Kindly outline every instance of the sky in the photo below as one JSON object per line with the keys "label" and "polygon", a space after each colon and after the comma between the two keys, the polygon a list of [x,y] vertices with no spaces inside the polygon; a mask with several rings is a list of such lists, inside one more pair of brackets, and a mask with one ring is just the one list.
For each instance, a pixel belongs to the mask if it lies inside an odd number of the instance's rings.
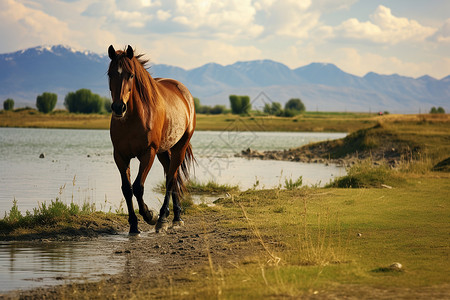
{"label": "sky", "polygon": [[346,72],[361,76],[371,71],[382,74],[397,74],[413,77],[428,75],[440,79],[450,74],[450,0],[279,0],[222,0],[218,1],[198,0],[21,0],[0,0],[0,41],[0,53],[7,53],[42,45],[64,45],[105,55],[110,44],[114,45],[116,49],[122,49],[129,44],[140,53],[145,53],[153,63],[162,63],[190,69],[212,62],[225,65],[240,61],[268,59],[280,62],[293,69],[314,62],[333,63]]}

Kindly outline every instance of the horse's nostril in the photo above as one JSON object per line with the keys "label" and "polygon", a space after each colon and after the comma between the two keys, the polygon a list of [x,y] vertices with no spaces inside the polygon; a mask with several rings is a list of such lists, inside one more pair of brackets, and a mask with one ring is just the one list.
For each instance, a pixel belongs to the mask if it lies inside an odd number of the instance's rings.
{"label": "horse's nostril", "polygon": [[125,103],[122,105],[122,113],[124,113],[126,111],[127,107]]}

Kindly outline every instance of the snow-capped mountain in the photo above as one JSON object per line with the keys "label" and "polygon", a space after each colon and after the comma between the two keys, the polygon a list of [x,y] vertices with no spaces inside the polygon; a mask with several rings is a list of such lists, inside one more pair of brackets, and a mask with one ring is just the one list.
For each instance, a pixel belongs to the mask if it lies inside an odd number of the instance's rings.
{"label": "snow-capped mountain", "polygon": [[[241,61],[227,66],[211,63],[189,70],[163,64],[152,64],[149,70],[153,77],[168,77],[178,79],[188,87],[194,96],[200,98],[202,104],[229,104],[228,95],[233,94],[247,95],[254,99],[263,92],[268,100],[284,103],[290,98],[301,98],[306,106],[307,110],[336,111],[385,111],[409,113],[428,111],[431,106],[441,106],[450,112],[450,75],[440,80],[425,75],[419,78],[414,78],[396,75],[382,75],[371,72],[362,77],[346,73],[333,64],[314,63],[291,70],[286,65],[270,60]],[[87,88],[103,96],[109,96],[108,82],[106,73],[109,62],[107,55],[100,55],[87,51],[81,51],[65,46],[42,46],[0,55],[0,101],[10,98],[14,99],[17,107],[26,105],[35,106],[36,96],[44,92],[52,92],[58,94],[58,106],[62,107],[65,95],[69,92],[83,88]]]}

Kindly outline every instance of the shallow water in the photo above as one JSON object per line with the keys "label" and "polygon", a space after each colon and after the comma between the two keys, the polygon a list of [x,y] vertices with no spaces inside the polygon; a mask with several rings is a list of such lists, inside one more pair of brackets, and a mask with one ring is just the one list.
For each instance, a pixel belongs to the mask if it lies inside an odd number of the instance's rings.
{"label": "shallow water", "polygon": [[[131,239],[125,234],[113,236],[101,237],[95,240],[86,241],[60,242],[49,241],[39,242],[0,242],[0,292],[5,292],[20,289],[27,289],[42,286],[46,286],[65,283],[92,280],[99,280],[105,276],[109,276],[120,273],[123,269],[125,263],[126,257],[122,255],[116,255],[106,242],[115,242],[119,243]],[[158,263],[155,259],[154,263]]]}
{"label": "shallow water", "polygon": [[[97,209],[114,211],[125,207],[120,187],[120,177],[112,158],[112,148],[108,130],[77,130],[0,128],[0,216],[11,208],[14,198],[22,212],[30,211],[41,203],[57,198],[68,203],[72,201],[79,204],[87,202],[95,204]],[[344,133],[297,133],[275,132],[214,132],[204,131],[195,133],[192,139],[192,143],[198,164],[195,168],[193,178],[201,182],[212,180],[222,184],[239,185],[241,189],[248,189],[258,183],[258,188],[267,188],[284,185],[284,180],[291,178],[295,180],[302,175],[304,184],[324,184],[335,176],[344,175],[345,169],[331,165],[298,163],[294,162],[262,160],[252,160],[234,157],[236,153],[248,148],[259,150],[278,150],[296,147],[312,142],[345,137]],[[57,284],[80,280],[96,280],[105,275],[119,274],[125,264],[123,256],[115,255],[110,248],[104,249],[105,239],[114,239],[119,243],[130,238],[125,235],[103,237],[93,241],[61,242],[0,242],[0,292]],[[158,210],[164,196],[152,190],[163,180],[163,169],[156,159],[154,166],[150,172],[145,185],[145,200],[148,206]],[[200,202],[211,202],[219,196],[205,196],[196,198]],[[131,162],[132,178],[136,174],[138,166],[137,159]],[[39,158],[41,152],[45,154],[43,158]]]}
{"label": "shallow water", "polygon": [[[97,209],[114,211],[124,207],[120,178],[112,157],[112,146],[108,130],[81,130],[0,128],[0,216],[11,208],[13,200],[16,199],[21,212],[30,211],[41,203],[57,198],[64,201],[82,204],[86,202],[95,203]],[[345,133],[240,132],[221,132],[199,131],[194,134],[192,141],[194,152],[198,163],[195,167],[193,178],[201,182],[212,180],[222,184],[238,184],[242,190],[253,187],[255,182],[259,182],[259,187],[269,188],[284,184],[285,179],[303,177],[304,184],[323,184],[329,182],[333,176],[342,175],[345,171],[341,168],[331,165],[296,163],[298,162],[252,160],[234,157],[235,154],[247,148],[262,150],[277,150],[295,147],[312,142],[343,137]],[[164,196],[152,190],[163,181],[163,170],[156,158],[145,185],[145,200],[150,207],[159,209]],[[131,163],[132,178],[136,175],[139,162],[135,159]],[[38,158],[42,152],[46,158]]]}

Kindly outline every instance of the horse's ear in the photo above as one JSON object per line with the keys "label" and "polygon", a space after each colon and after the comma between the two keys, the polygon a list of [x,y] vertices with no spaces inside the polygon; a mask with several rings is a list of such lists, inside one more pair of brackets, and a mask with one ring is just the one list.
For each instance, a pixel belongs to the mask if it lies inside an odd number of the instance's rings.
{"label": "horse's ear", "polygon": [[129,44],[126,51],[127,57],[127,58],[132,59],[134,55],[134,52],[131,46]]}
{"label": "horse's ear", "polygon": [[113,46],[114,45],[110,45],[108,49],[108,54],[110,59],[113,60],[116,58],[116,52]]}

